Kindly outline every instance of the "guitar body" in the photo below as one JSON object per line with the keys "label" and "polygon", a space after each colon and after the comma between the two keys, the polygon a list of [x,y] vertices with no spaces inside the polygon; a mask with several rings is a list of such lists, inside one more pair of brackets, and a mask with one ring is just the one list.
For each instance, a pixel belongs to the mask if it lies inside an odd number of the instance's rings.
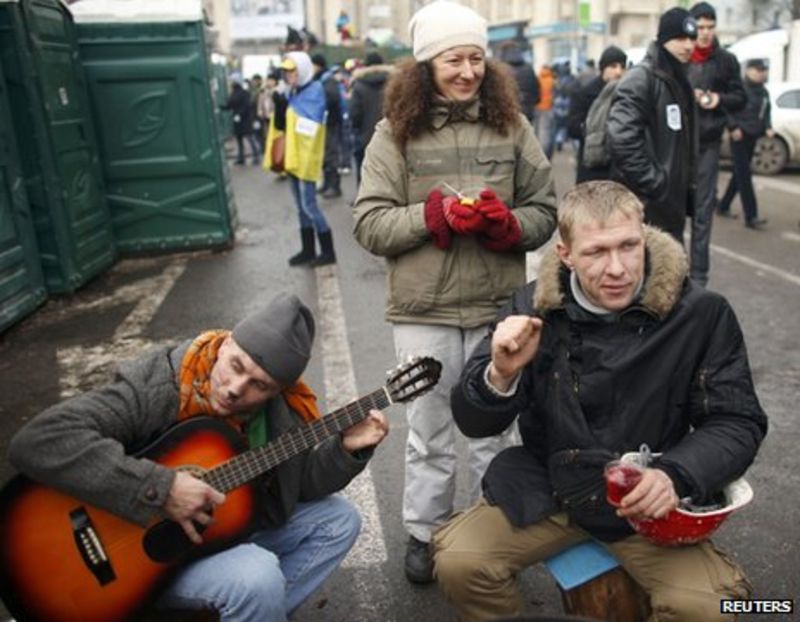
{"label": "guitar body", "polygon": [[[162,522],[163,532],[141,527],[18,475],[0,492],[0,596],[17,622],[112,622],[132,620],[157,589],[165,584],[187,560],[225,547],[251,530],[257,514],[256,494],[250,485],[242,486],[227,493],[226,502],[215,509],[214,521],[203,533],[204,545],[190,547],[176,558],[165,562],[155,561],[145,549],[145,542],[156,548],[163,544],[173,549],[184,533],[176,523]],[[243,444],[233,429],[225,423],[206,417],[197,417],[177,425],[139,454],[165,466],[211,468],[240,453]]]}

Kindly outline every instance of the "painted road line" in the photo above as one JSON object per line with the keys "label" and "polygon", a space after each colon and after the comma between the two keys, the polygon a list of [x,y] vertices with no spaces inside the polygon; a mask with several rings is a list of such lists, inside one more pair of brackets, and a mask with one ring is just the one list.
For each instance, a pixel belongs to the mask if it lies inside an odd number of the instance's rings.
{"label": "painted road line", "polygon": [[138,300],[136,305],[116,329],[109,342],[90,346],[82,345],[57,349],[60,398],[65,399],[106,383],[111,379],[114,370],[121,361],[133,359],[158,343],[142,338],[142,334],[162,303],[186,268],[187,258],[180,258],[170,263],[161,274],[154,278],[143,279],[135,284],[117,289],[113,295],[100,298],[73,307],[73,311],[95,310],[99,312],[122,303]]}
{"label": "painted road line", "polygon": [[[389,598],[389,587],[376,571],[388,558],[383,529],[381,524],[374,484],[369,467],[351,482],[345,491],[346,496],[358,507],[362,518],[362,529],[358,539],[343,563],[343,567],[354,570],[357,593],[370,595],[365,599],[353,604],[353,619],[377,619],[373,616]],[[338,278],[335,265],[316,267],[318,298],[318,323],[320,328],[326,401],[330,410],[340,407],[358,398],[358,394]]]}
{"label": "painted road line", "polygon": [[[800,195],[800,185],[796,182],[792,182],[773,177],[760,175],[754,175],[753,180],[754,188],[757,190],[768,189],[795,195]],[[726,187],[731,176],[731,172],[722,172],[719,176],[720,185]]]}
{"label": "painted road line", "polygon": [[794,274],[775,267],[755,260],[726,248],[711,244],[710,247],[712,251],[733,259],[758,270],[769,273],[795,285],[800,286],[800,276]]}
{"label": "painted road line", "polygon": [[784,232],[781,233],[781,237],[789,241],[796,242],[800,242],[800,234],[796,234],[798,233],[784,231]]}
{"label": "painted road line", "polygon": [[762,176],[753,176],[753,180],[756,190],[764,188],[795,195],[800,195],[800,184],[790,182],[770,177]]}

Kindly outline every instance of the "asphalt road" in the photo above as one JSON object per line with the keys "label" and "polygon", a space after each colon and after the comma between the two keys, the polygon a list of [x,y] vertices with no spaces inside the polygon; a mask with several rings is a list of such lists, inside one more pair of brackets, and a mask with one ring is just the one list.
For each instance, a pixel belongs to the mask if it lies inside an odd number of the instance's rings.
{"label": "asphalt road", "polygon": [[[41,310],[0,336],[0,454],[5,455],[8,439],[25,421],[58,399],[103,382],[116,363],[154,344],[178,342],[211,327],[229,327],[280,290],[295,291],[313,308],[320,321],[320,333],[307,377],[329,410],[382,385],[385,371],[395,366],[390,328],[383,319],[385,290],[383,261],[364,252],[352,239],[349,200],[354,196],[354,176],[344,177],[345,197],[322,204],[334,228],[338,265],[315,270],[287,267],[286,260],[299,247],[296,219],[287,184],[253,167],[232,170],[240,225],[233,250],[124,260],[71,297],[50,300]],[[798,566],[800,531],[796,518],[800,488],[800,434],[796,420],[800,380],[800,345],[798,341],[800,287],[800,171],[757,182],[762,215],[770,220],[766,232],[747,231],[740,221],[721,220],[714,223],[711,286],[730,298],[745,332],[757,390],[772,427],[748,478],[755,490],[755,501],[723,526],[716,541],[744,566],[759,598],[796,598],[800,593]],[[405,431],[402,407],[391,407],[391,435],[379,449],[368,470],[353,483],[347,493],[363,508],[364,533],[343,566],[295,615],[295,620],[328,622],[455,620],[435,586],[415,587],[405,581],[401,567],[406,537],[400,519]],[[522,584],[531,613],[558,612],[561,605],[552,579],[540,568],[524,573]],[[570,151],[554,156],[558,191],[563,192],[572,185]],[[0,462],[0,478],[5,481],[13,472],[4,459]],[[463,503],[464,491],[459,482],[457,503]]]}

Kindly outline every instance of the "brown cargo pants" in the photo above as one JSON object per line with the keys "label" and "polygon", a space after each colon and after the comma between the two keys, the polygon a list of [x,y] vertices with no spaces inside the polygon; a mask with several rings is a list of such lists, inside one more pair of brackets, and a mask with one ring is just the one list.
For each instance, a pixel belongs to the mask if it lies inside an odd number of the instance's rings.
{"label": "brown cargo pants", "polygon": [[[590,537],[585,531],[569,524],[566,514],[558,514],[525,528],[514,528],[499,508],[491,506],[483,498],[476,506],[453,517],[433,534],[433,540],[436,578],[445,595],[465,622],[517,616],[523,614],[523,603],[516,584],[518,573],[526,567],[546,559],[567,547]],[[710,622],[732,619],[720,613],[720,598],[749,598],[751,586],[738,566],[709,541],[694,545],[672,548],[656,546],[640,536],[636,535],[606,545],[630,575],[650,595],[652,612],[649,622]]]}

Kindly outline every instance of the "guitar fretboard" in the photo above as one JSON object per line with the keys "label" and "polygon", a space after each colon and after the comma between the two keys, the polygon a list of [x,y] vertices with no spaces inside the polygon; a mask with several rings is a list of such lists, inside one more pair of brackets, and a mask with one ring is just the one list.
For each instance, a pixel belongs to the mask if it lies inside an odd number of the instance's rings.
{"label": "guitar fretboard", "polygon": [[392,403],[385,389],[381,388],[307,425],[301,426],[286,433],[264,446],[247,451],[238,455],[206,472],[203,478],[209,485],[224,493],[237,488],[326,439],[364,420],[371,409],[381,409],[387,407]]}

